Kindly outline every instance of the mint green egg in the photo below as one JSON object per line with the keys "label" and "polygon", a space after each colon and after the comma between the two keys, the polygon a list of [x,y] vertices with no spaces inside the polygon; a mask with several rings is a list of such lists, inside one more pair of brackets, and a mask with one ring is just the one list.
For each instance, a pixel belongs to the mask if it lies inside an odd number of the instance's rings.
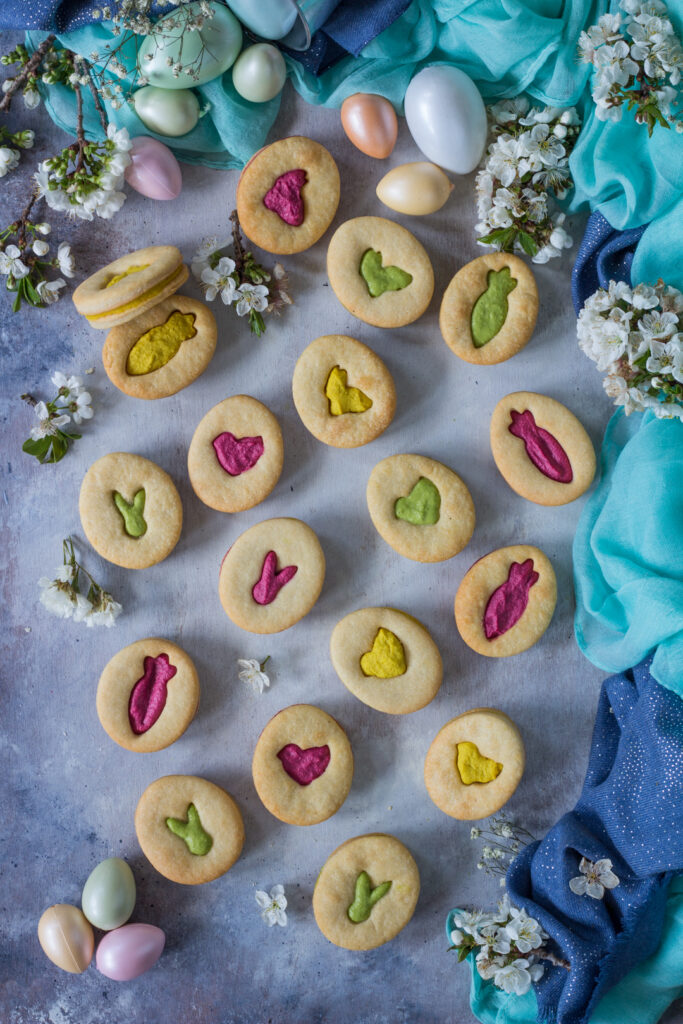
{"label": "mint green egg", "polygon": [[[171,11],[157,21],[154,33],[145,37],[139,51],[138,62],[141,72],[149,84],[166,89],[188,89],[205,83],[222,75],[235,62],[242,45],[242,29],[237,19],[223,4],[212,2],[213,17],[205,19],[203,26],[199,30],[181,32],[178,28],[165,28],[165,24],[171,19],[183,19],[201,14],[200,4],[196,0]],[[184,71],[174,74],[173,68],[178,62],[196,72],[196,77]]]}
{"label": "mint green egg", "polygon": [[105,931],[110,931],[124,924],[130,917],[134,909],[136,898],[136,886],[132,871],[128,864],[120,858],[114,857],[103,861],[95,867],[89,876],[83,889],[81,902],[84,915],[93,926]]}

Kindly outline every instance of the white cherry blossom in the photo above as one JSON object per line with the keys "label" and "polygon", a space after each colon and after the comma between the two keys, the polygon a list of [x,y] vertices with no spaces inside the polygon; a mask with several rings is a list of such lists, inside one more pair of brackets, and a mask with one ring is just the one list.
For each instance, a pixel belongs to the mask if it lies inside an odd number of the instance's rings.
{"label": "white cherry blossom", "polygon": [[620,884],[620,880],[612,870],[612,863],[610,859],[601,859],[593,863],[582,856],[579,866],[580,875],[573,878],[569,881],[569,886],[572,892],[580,896],[585,894],[595,899],[603,899],[606,889],[612,889]]}
{"label": "white cherry blossom", "polygon": [[261,917],[270,927],[277,925],[285,927],[287,923],[287,917],[286,913],[287,901],[284,888],[281,884],[276,884],[269,893],[259,889],[255,894],[255,899],[261,911]]}

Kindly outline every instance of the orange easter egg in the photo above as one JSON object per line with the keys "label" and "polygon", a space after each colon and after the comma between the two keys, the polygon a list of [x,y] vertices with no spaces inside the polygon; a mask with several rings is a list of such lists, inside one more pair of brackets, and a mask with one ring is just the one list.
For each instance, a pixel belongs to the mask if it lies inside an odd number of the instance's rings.
{"label": "orange easter egg", "polygon": [[398,125],[396,114],[390,102],[380,95],[357,93],[344,100],[341,109],[341,120],[343,129],[350,140],[362,153],[377,159],[383,159],[389,156],[393,150],[397,139]]}

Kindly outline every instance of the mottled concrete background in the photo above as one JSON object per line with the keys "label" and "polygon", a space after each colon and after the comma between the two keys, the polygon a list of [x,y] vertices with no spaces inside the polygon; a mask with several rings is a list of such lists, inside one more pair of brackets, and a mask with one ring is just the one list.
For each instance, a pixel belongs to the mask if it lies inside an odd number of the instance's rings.
{"label": "mottled concrete background", "polygon": [[[103,335],[89,328],[66,298],[50,311],[30,309],[15,318],[1,295],[5,445],[2,463],[3,555],[3,647],[2,776],[10,783],[3,806],[0,1020],[5,1024],[199,1024],[469,1022],[468,970],[445,951],[444,918],[453,905],[492,904],[500,890],[480,872],[468,825],[446,818],[427,798],[422,779],[423,756],[439,727],[455,714],[482,704],[501,707],[519,723],[527,746],[528,770],[507,811],[539,834],[571,805],[580,789],[602,673],[583,659],[572,637],[571,541],[582,502],[558,509],[543,509],[518,498],[499,477],[489,452],[488,420],[495,401],[513,389],[540,390],[564,401],[580,416],[597,445],[610,411],[594,368],[576,349],[569,283],[571,255],[537,271],[542,309],[533,342],[511,362],[480,371],[455,359],[438,332],[438,304],[453,271],[480,252],[474,243],[473,177],[460,179],[445,211],[423,219],[398,218],[424,241],[434,263],[438,285],[431,308],[418,324],[387,333],[359,323],[339,305],[326,283],[325,243],[286,261],[296,305],[258,341],[218,303],[218,350],[206,374],[189,389],[163,401],[146,403],[123,396],[109,384],[100,363]],[[337,950],[320,935],[311,912],[311,889],[324,859],[346,837],[377,830],[392,832],[414,851],[423,886],[415,918],[393,943],[364,955]],[[227,547],[248,525],[278,514],[300,516],[318,532],[329,568],[322,596],[310,616],[282,635],[261,639],[242,632],[224,616],[216,592],[218,566]],[[82,885],[95,863],[112,854],[127,858],[138,882],[134,920],[159,924],[167,934],[167,949],[155,970],[130,984],[111,983],[92,967],[81,977],[61,973],[44,958],[35,936],[38,917],[51,902],[79,902]],[[329,821],[309,829],[281,825],[259,804],[250,775],[251,753],[261,728],[282,706],[301,701],[319,704],[345,725],[356,757],[355,781],[344,807]],[[83,541],[76,505],[80,481],[93,460],[112,450],[135,451],[161,464],[177,481],[186,514],[181,540],[169,560],[144,572],[126,572],[102,561]],[[431,706],[405,718],[381,715],[356,701],[339,682],[328,659],[329,632],[344,613],[364,605],[385,602],[411,612],[428,624],[445,658],[445,683]],[[157,875],[141,854],[132,823],[138,797],[151,780],[173,772],[201,774],[230,790],[240,804],[247,832],[243,855],[228,875],[201,888],[181,887]],[[398,451],[422,451],[461,472],[474,496],[478,525],[468,549],[447,563],[422,566],[397,556],[375,533],[364,505],[367,474],[379,459]],[[97,678],[109,658],[127,643],[149,635],[163,635],[183,646],[197,663],[202,687],[201,708],[185,737],[158,754],[134,755],[119,748],[103,732],[94,709]],[[296,358],[313,336],[346,332],[368,343],[388,362],[398,389],[397,419],[377,442],[356,451],[329,450],[305,431],[291,402],[290,383]],[[559,604],[551,627],[537,647],[511,660],[486,660],[467,649],[455,630],[451,604],[461,576],[475,559],[495,547],[519,541],[539,544],[558,571]],[[285,437],[285,467],[278,488],[263,505],[232,518],[202,506],[188,484],[185,455],[198,420],[218,400],[243,391],[265,401],[279,418]],[[183,196],[173,204],[153,203],[133,193],[115,220],[70,228],[80,278],[133,247],[175,242],[188,260],[202,235],[227,230],[238,174],[185,167]],[[53,370],[80,373],[94,365],[89,382],[97,415],[59,467],[41,467],[19,450],[31,424],[31,411],[18,400],[24,390],[49,398]],[[126,611],[115,629],[98,631],[54,619],[37,603],[37,579],[59,563],[62,537],[72,533],[85,564],[122,602]],[[308,107],[288,93],[273,136],[308,133],[330,147],[342,174],[342,203],[334,225],[353,215],[386,213],[373,194],[384,167],[354,151],[343,135],[336,112]],[[29,168],[66,141],[41,111],[26,114],[19,108],[10,121],[37,129],[37,146],[2,184],[2,224],[20,212]],[[289,902],[287,929],[268,929],[259,917],[253,890],[284,882]],[[271,657],[272,687],[260,699],[236,679],[236,657]],[[418,157],[403,123],[392,165]],[[63,238],[61,217],[53,216],[53,239]]]}

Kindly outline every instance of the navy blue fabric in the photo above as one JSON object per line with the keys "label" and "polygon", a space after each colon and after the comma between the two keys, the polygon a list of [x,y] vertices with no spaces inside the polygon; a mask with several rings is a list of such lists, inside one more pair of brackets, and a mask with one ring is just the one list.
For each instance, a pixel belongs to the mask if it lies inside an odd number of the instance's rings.
{"label": "navy blue fabric", "polygon": [[624,281],[631,284],[631,267],[636,247],[647,225],[643,225],[623,231],[614,229],[604,216],[597,210],[590,215],[576,258],[572,274],[572,299],[577,316],[587,298],[600,287],[607,288],[610,280]]}
{"label": "navy blue fabric", "polygon": [[[319,75],[348,54],[357,56],[364,47],[405,12],[412,0],[342,0],[339,6],[330,16],[322,29],[315,33],[309,50],[301,52],[282,47],[285,52],[314,74]],[[94,22],[92,11],[103,7],[103,0],[0,0],[0,29],[24,29],[66,32]],[[169,7],[153,4],[152,14],[168,13]]]}
{"label": "navy blue fabric", "polygon": [[[575,809],[562,817],[541,842],[532,843],[517,856],[506,876],[511,903],[522,906],[542,924],[571,965],[571,972],[551,966],[536,987],[540,1020],[568,1024],[585,1024],[598,999],[631,969],[656,951],[662,932],[668,884],[674,872],[683,871],[683,702],[677,694],[656,682],[649,672],[650,657],[639,666],[607,679],[602,686],[585,784]],[[569,888],[569,879],[578,876],[581,856],[593,861],[608,857],[621,883],[601,900],[575,895]]]}

